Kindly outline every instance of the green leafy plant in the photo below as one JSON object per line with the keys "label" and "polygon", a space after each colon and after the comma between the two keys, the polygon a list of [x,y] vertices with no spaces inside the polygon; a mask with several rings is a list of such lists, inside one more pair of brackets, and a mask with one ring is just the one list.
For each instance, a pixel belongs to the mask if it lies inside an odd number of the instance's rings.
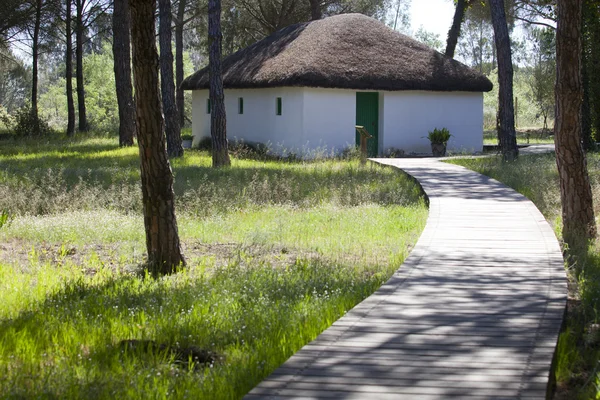
{"label": "green leafy plant", "polygon": [[2,210],[0,213],[0,228],[2,228],[4,226],[9,224],[11,220],[11,216],[8,212],[7,210]]}
{"label": "green leafy plant", "polygon": [[14,120],[12,116],[7,112],[5,108],[0,105],[0,127],[5,129],[9,129],[14,124]]}
{"label": "green leafy plant", "polygon": [[[13,118],[13,123],[9,127],[15,135],[22,137],[31,136],[45,136],[55,133],[44,119],[33,114],[30,106],[27,105],[17,110]],[[8,119],[3,123],[10,123]]]}
{"label": "green leafy plant", "polygon": [[447,128],[440,128],[442,129],[435,128],[434,130],[429,132],[427,137],[433,145],[434,144],[446,144],[449,140],[451,136],[452,136]]}

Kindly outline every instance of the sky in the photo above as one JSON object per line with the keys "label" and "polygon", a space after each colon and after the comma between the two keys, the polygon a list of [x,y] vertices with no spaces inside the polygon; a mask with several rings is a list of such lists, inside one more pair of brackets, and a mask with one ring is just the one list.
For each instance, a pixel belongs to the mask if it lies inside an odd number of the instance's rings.
{"label": "sky", "polygon": [[438,34],[444,43],[448,31],[451,25],[454,13],[454,5],[452,0],[412,0],[411,5],[411,28],[415,33],[421,25],[428,31]]}

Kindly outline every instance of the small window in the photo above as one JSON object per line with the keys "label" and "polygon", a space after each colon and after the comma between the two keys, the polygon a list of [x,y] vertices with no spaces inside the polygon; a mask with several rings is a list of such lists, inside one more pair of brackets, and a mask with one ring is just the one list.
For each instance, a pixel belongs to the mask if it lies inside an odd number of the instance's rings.
{"label": "small window", "polygon": [[279,96],[276,100],[276,115],[282,115],[282,98],[280,97]]}
{"label": "small window", "polygon": [[206,113],[209,114],[211,113],[211,104],[210,99],[211,98],[207,99],[206,106]]}
{"label": "small window", "polygon": [[238,114],[244,114],[244,102],[242,97],[239,97],[238,100]]}

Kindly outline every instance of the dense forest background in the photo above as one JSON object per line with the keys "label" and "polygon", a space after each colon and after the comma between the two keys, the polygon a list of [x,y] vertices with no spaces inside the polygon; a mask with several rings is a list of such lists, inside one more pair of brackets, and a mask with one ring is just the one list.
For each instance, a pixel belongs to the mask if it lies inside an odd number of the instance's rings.
{"label": "dense forest background", "polygon": [[[74,107],[75,119],[85,110],[87,126],[79,126],[79,130],[113,132],[119,130],[119,115],[115,79],[114,37],[113,30],[115,4],[124,0],[31,0],[20,4],[0,19],[0,129],[9,129],[19,123],[19,115],[29,114],[32,106],[36,106],[40,120],[45,122],[53,131],[65,132],[68,125],[68,90],[76,100],[79,107]],[[290,24],[341,13],[358,12],[377,18],[392,28],[417,39],[442,52],[447,39],[421,27],[410,26],[410,0],[334,0],[316,1],[227,0],[222,3],[223,56],[230,54]],[[516,127],[552,127],[554,115],[555,38],[554,7],[551,1],[514,1],[506,2],[515,73],[514,80]],[[185,77],[208,63],[207,23],[208,17],[207,1],[174,0],[170,3],[172,40],[175,51],[173,71],[181,71]],[[466,10],[455,55],[457,59],[487,75],[493,82],[497,82],[497,58],[489,7],[479,2],[470,2]],[[495,128],[498,92],[495,84],[495,90],[485,95],[485,128]],[[191,95],[177,90],[177,99],[184,98],[180,121],[183,127],[191,125]],[[67,88],[67,57],[73,62],[72,84]],[[32,85],[36,87],[37,105],[32,104]],[[596,26],[590,34],[598,35]],[[179,79],[171,77],[177,86]]]}

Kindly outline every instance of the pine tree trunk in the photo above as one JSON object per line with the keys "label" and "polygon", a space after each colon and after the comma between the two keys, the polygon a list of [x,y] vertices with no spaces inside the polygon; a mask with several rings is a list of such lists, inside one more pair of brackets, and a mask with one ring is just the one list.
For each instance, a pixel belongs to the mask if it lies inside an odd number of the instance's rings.
{"label": "pine tree trunk", "polygon": [[[592,136],[591,111],[590,105],[589,82],[589,77],[587,71],[586,51],[582,51],[582,60],[581,67],[583,94],[582,100],[581,115],[582,120],[581,121],[582,126],[581,131],[581,139],[584,150],[587,151],[592,150],[594,146],[594,142]],[[586,46],[583,44],[582,48]]]}
{"label": "pine tree trunk", "polygon": [[83,75],[83,36],[84,30],[83,13],[85,4],[85,0],[76,0],[76,25],[75,29],[76,33],[76,82],[78,106],[78,115],[79,119],[78,130],[82,132],[88,131],[85,101],[85,95]]}
{"label": "pine tree trunk", "polygon": [[163,107],[165,119],[165,131],[167,143],[167,149],[169,157],[179,157],[183,156],[183,149],[180,131],[179,116],[176,105],[173,69],[173,63],[171,27],[172,17],[170,0],[158,0],[159,4],[159,30],[160,56],[161,88]]}
{"label": "pine tree trunk", "polygon": [[72,83],[73,73],[72,57],[73,59],[72,30],[71,24],[72,14],[71,10],[72,4],[72,0],[66,0],[66,52],[65,57],[66,59],[65,64],[66,71],[65,75],[66,81],[67,111],[68,111],[67,130],[67,136],[72,137],[75,132],[75,112],[73,94],[73,87]]}
{"label": "pine tree trunk", "polygon": [[309,0],[310,7],[311,11],[311,20],[319,20],[322,18],[322,14],[320,6],[320,1],[318,0]]}
{"label": "pine tree trunk", "polygon": [[578,253],[586,250],[587,240],[596,236],[596,230],[591,189],[587,169],[586,156],[581,143],[581,103],[583,93],[581,75],[581,22],[582,0],[558,0],[557,5],[558,20],[557,25],[556,50],[557,72],[555,92],[556,101],[555,142],[557,164],[560,181],[563,228],[563,240],[573,252]]}
{"label": "pine tree trunk", "polygon": [[483,21],[481,21],[479,25],[479,39],[478,52],[479,52],[478,56],[479,62],[478,61],[479,67],[479,71],[482,75],[483,73],[483,50],[484,44],[483,46],[484,41],[483,32]]}
{"label": "pine tree trunk", "polygon": [[457,0],[452,25],[448,33],[446,50],[445,51],[445,55],[449,57],[454,58],[455,49],[460,35],[460,31],[462,23],[464,19],[465,12],[468,5],[468,0]]}
{"label": "pine tree trunk", "polygon": [[208,25],[209,47],[209,77],[210,85],[209,94],[211,105],[211,125],[212,153],[213,167],[230,166],[230,160],[228,152],[228,144],[226,134],[226,114],[224,102],[224,96],[222,76],[221,57],[221,47],[222,37],[220,20],[221,12],[221,4],[220,0],[209,0],[209,18]]}
{"label": "pine tree trunk", "polygon": [[584,82],[588,90],[589,97],[591,130],[595,133],[594,141],[600,141],[600,47],[600,0],[587,0],[585,3],[585,17],[586,25],[587,47],[586,51],[587,57],[587,75],[588,79]]}
{"label": "pine tree trunk", "polygon": [[498,56],[498,83],[499,87],[498,118],[498,137],[501,150],[505,161],[513,160],[517,158],[518,152],[515,127],[513,93],[513,71],[510,40],[506,18],[503,0],[490,0],[490,6],[495,40]]}
{"label": "pine tree trunk", "polygon": [[134,143],[135,129],[135,106],[133,98],[133,90],[131,78],[130,34],[130,24],[128,0],[114,0],[113,24],[113,47],[112,45],[114,64],[115,82],[119,115],[119,142],[120,146],[132,146]]}
{"label": "pine tree trunk", "polygon": [[[38,70],[39,48],[39,37],[41,21],[42,0],[36,0],[36,4],[33,39],[32,44],[32,79],[31,102],[31,110],[32,118],[35,122],[37,126],[38,122],[38,104],[37,100],[38,94]],[[36,132],[31,133],[38,134],[39,132],[39,127],[35,126]]]}
{"label": "pine tree trunk", "polygon": [[149,267],[156,273],[167,274],[175,272],[178,267],[185,264],[180,244],[174,206],[173,177],[165,145],[165,139],[159,88],[158,67],[158,57],[155,40],[154,12],[156,8],[156,0],[130,0],[134,79],[138,141],[141,164],[141,176],[144,218]]}
{"label": "pine tree trunk", "polygon": [[185,117],[184,92],[181,86],[184,78],[183,49],[183,33],[185,13],[186,4],[186,0],[179,0],[177,15],[177,19],[175,27],[175,45],[176,93],[176,98],[177,108],[179,115],[180,128],[185,125]]}

